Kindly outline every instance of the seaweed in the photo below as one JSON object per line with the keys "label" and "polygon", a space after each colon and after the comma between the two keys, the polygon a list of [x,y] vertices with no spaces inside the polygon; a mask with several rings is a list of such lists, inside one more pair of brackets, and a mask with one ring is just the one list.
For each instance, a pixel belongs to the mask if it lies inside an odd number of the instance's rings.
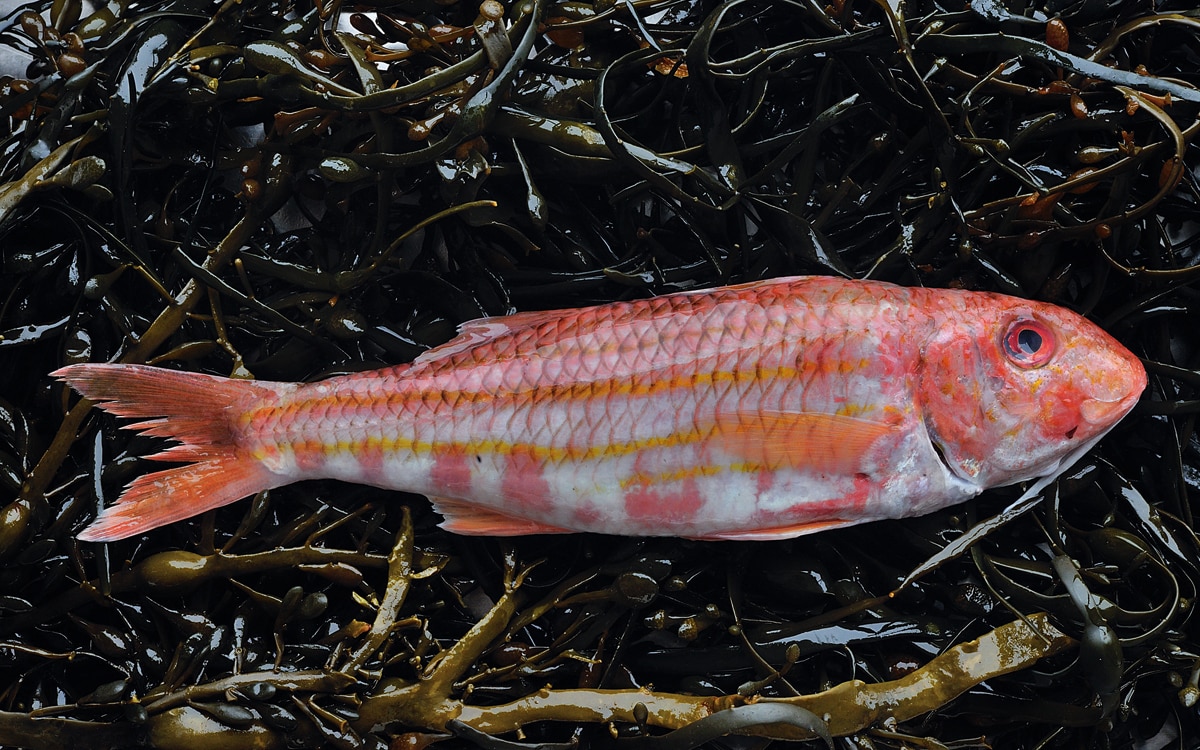
{"label": "seaweed", "polygon": [[[0,371],[0,693],[0,747],[409,748],[746,747],[796,741],[833,747],[1187,747],[1200,735],[1200,646],[1191,625],[1200,560],[1192,499],[1200,489],[1200,350],[1196,326],[1200,18],[1188,5],[1104,0],[1035,3],[830,0],[527,0],[473,4],[444,0],[32,0],[0,16]],[[1094,318],[1145,360],[1152,384],[1136,411],[1059,481],[1022,496],[1018,486],[927,516],[763,544],[608,538],[467,539],[444,533],[424,499],[330,482],[301,483],[115,544],[80,544],[74,536],[143,465],[149,442],[126,434],[47,376],[61,365],[88,360],[169,364],[234,376],[299,381],[408,361],[477,316],[583,305],[799,272],[993,290],[1060,303]]]}

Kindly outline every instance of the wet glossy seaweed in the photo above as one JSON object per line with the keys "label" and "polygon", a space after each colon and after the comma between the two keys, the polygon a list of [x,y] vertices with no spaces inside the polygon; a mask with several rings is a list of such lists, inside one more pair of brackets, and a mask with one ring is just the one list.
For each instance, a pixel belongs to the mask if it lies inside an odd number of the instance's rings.
{"label": "wet glossy seaweed", "polygon": [[[1200,489],[1196,310],[1200,21],[1188,5],[1100,0],[1038,4],[655,0],[560,2],[183,0],[37,0],[0,16],[0,119],[0,417],[0,747],[341,748],[684,748],[833,738],[838,747],[1188,747],[1200,733],[1200,650],[1192,626],[1200,559],[1191,499]],[[477,316],[578,305],[793,273],[817,273],[994,290],[1062,303],[1092,316],[1146,360],[1152,384],[1135,413],[1036,502],[1016,503],[1019,487],[929,516],[768,544],[579,537],[494,540],[448,536],[424,500],[323,481],[292,486],[115,545],[78,544],[73,535],[144,466],[153,443],[120,431],[46,375],[67,362],[121,360],[294,381],[407,361]]]}

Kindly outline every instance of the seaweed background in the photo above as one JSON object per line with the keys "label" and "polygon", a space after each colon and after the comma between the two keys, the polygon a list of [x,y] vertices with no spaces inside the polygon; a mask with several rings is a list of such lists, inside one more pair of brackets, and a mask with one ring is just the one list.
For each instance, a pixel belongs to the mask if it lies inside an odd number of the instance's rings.
{"label": "seaweed background", "polygon": [[[922,710],[902,721],[872,719],[834,741],[841,747],[1194,747],[1200,734],[1200,647],[1193,619],[1200,559],[1192,502],[1200,488],[1196,311],[1200,16],[1183,2],[809,2],[663,0],[466,2],[441,1],[108,0],[85,9],[78,0],[31,1],[0,18],[0,43],[18,64],[0,86],[0,428],[0,746],[361,747],[612,745],[764,747],[776,737],[811,737],[821,717],[718,713],[722,722],[658,738],[677,706],[656,713],[649,696],[622,715],[588,719],[606,689],[699,696],[788,697],[849,683],[896,680],[1025,614],[1048,636],[1036,666],[914,695]],[[123,433],[47,376],[67,362],[121,360],[271,379],[302,380],[407,361],[477,316],[585,304],[795,273],[818,273],[994,290],[1065,304],[1096,319],[1147,361],[1152,384],[1140,407],[1036,506],[888,598],[928,557],[1009,503],[1020,488],[929,516],[772,543],[705,543],[592,536],[496,540],[449,536],[423,499],[333,483],[297,484],[115,545],[78,544],[73,536],[144,464],[151,442]],[[488,734],[449,721],[448,705],[469,706]],[[435,682],[447,702],[393,699]],[[568,694],[579,700],[550,716],[530,706]]]}

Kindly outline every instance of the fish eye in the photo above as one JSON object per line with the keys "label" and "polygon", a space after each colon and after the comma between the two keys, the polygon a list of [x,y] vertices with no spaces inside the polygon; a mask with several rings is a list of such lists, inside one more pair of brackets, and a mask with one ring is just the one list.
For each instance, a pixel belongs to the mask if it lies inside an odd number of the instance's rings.
{"label": "fish eye", "polygon": [[1055,342],[1053,334],[1048,327],[1035,320],[1021,319],[1010,324],[1003,338],[1003,348],[1006,355],[1011,362],[1019,367],[1029,369],[1040,367],[1046,364],[1054,354]]}

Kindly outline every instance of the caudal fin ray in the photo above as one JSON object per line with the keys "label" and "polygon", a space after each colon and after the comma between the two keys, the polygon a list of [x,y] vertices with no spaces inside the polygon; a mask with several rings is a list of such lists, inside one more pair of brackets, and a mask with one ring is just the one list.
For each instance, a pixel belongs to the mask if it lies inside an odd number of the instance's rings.
{"label": "caudal fin ray", "polygon": [[117,504],[105,508],[91,525],[77,536],[84,541],[104,542],[118,540],[223,506],[271,486],[271,474],[256,462],[237,457],[204,461],[151,473],[137,478],[123,492]]}
{"label": "caudal fin ray", "polygon": [[261,384],[196,373],[182,372],[141,365],[78,364],[62,368],[53,373],[102,409],[117,416],[145,420],[129,426],[148,435],[167,438],[191,445],[233,445],[228,413],[245,405],[265,390]]}
{"label": "caudal fin ray", "polygon": [[117,416],[142,420],[125,427],[148,435],[178,442],[147,458],[154,460],[193,463],[156,472],[134,479],[114,505],[103,510],[94,523],[78,536],[85,541],[114,541],[216,508],[277,485],[281,481],[239,444],[235,430],[236,418],[252,405],[277,395],[276,384],[265,384],[136,365],[79,364],[66,367],[53,373],[106,411]]}

